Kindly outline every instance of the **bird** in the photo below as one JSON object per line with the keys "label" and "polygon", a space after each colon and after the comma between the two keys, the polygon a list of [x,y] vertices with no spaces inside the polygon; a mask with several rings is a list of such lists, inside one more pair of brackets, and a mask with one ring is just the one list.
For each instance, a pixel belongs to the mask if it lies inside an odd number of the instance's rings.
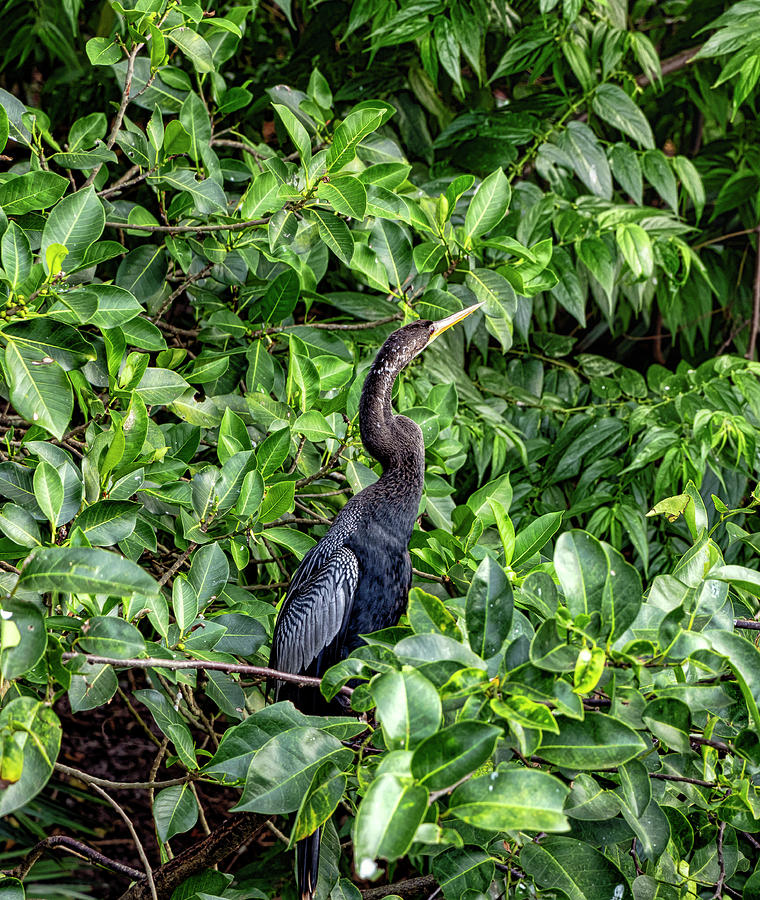
{"label": "bird", "polygon": [[[359,408],[360,435],[365,448],[383,468],[379,479],[349,499],[321,540],[307,552],[291,580],[274,627],[269,667],[287,673],[319,676],[363,643],[362,636],[396,624],[405,608],[412,579],[412,565],[408,549],[423,490],[425,451],[421,428],[410,418],[393,413],[391,398],[396,376],[440,335],[484,305],[478,303],[437,321],[417,320],[393,332],[380,348],[363,384]],[[317,885],[321,828],[297,844],[297,875],[301,900],[313,900]],[[300,688],[279,681],[276,688],[276,700],[291,699],[302,712],[312,714],[325,712],[325,702],[317,689]]]}

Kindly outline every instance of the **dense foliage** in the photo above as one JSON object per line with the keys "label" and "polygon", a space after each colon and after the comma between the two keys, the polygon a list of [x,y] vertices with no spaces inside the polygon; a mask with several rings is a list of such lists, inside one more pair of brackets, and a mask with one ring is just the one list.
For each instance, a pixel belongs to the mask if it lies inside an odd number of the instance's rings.
{"label": "dense foliage", "polygon": [[[0,817],[4,848],[0,898],[100,896],[199,900],[293,897],[292,843],[323,825],[319,900],[442,893],[445,900],[534,897],[604,900],[760,897],[760,654],[756,645],[760,589],[759,459],[760,203],[760,2],[543,0],[510,6],[478,0],[368,0],[247,4],[185,0],[6,0],[0,49],[0,393],[7,402],[0,418]],[[271,626],[289,576],[349,496],[378,476],[358,437],[357,406],[364,375],[380,342],[406,320],[441,317],[480,300],[484,309],[444,336],[397,380],[397,407],[421,425],[426,444],[426,487],[411,547],[415,576],[407,616],[327,673],[320,689],[344,703],[346,716],[309,717],[265,695]],[[95,734],[109,718],[130,722],[155,745],[124,782],[109,776],[108,758],[71,754],[80,721]],[[109,849],[108,835],[126,822],[131,846],[123,859]],[[99,828],[77,811],[98,802]],[[133,825],[149,809],[155,833]]]}

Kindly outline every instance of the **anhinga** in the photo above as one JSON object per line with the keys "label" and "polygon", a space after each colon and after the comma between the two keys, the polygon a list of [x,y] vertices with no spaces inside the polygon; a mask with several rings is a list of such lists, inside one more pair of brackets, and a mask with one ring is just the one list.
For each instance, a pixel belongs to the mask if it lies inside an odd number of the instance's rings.
{"label": "anhinga", "polygon": [[[424,475],[424,446],[421,428],[409,418],[392,413],[391,396],[395,379],[402,369],[443,332],[483,305],[477,304],[436,322],[417,321],[393,332],[380,349],[365,380],[359,407],[359,425],[364,446],[383,468],[381,477],[347,502],[324,537],[305,556],[290,583],[274,629],[270,665],[280,671],[319,676],[363,643],[361,636],[396,624],[406,605],[413,570],[408,549],[423,489]],[[317,884],[320,838],[320,830],[298,843],[298,879],[302,900],[312,900]],[[320,712],[318,692],[294,689],[279,684],[277,699],[290,698],[307,713]]]}

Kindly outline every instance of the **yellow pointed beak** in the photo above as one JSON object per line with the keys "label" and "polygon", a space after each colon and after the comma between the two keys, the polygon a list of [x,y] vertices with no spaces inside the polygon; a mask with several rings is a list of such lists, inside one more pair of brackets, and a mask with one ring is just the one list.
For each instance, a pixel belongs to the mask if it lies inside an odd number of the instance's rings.
{"label": "yellow pointed beak", "polygon": [[483,305],[483,302],[480,302],[433,323],[433,330],[428,341],[428,345],[448,329],[464,319]]}

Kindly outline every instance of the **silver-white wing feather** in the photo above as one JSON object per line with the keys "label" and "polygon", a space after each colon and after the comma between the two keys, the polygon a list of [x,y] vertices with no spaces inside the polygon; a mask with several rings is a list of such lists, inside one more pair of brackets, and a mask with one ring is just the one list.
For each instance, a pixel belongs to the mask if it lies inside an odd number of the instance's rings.
{"label": "silver-white wing feather", "polygon": [[351,550],[341,547],[315,565],[311,559],[305,578],[299,570],[280,611],[274,631],[270,664],[273,668],[294,673],[305,673],[325,654],[340,635],[348,621],[358,585],[359,567],[357,558]]}

